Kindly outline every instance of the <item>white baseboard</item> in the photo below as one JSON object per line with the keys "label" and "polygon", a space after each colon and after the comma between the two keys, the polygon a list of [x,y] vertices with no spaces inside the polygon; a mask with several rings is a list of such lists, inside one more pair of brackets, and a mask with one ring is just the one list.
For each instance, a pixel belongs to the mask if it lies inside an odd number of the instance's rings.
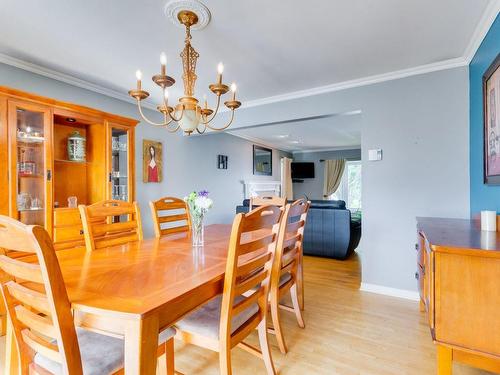
{"label": "white baseboard", "polygon": [[418,292],[407,290],[388,287],[383,286],[375,284],[365,283],[361,283],[360,290],[361,291],[374,293],[384,295],[416,301],[420,301],[420,297]]}

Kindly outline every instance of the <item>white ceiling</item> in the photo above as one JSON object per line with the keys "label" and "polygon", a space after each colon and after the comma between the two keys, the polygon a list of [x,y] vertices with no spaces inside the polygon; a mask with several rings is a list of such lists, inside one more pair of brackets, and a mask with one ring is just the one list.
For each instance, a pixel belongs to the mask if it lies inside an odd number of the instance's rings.
{"label": "white ceiling", "polygon": [[[463,56],[486,9],[494,0],[308,0],[271,1],[267,0],[235,1],[231,0],[204,0],[212,14],[212,20],[206,29],[193,33],[193,45],[201,54],[198,64],[198,96],[208,91],[206,87],[214,80],[217,63],[221,60],[226,64],[226,78],[239,84],[241,100],[247,101],[423,65]],[[135,84],[134,71],[140,67],[147,78],[159,71],[159,52],[165,51],[169,57],[168,72],[177,79],[179,90],[181,66],[178,56],[183,44],[183,30],[171,24],[162,12],[166,0],[51,0],[37,1],[2,0],[0,7],[0,53],[43,66],[124,93]],[[148,83],[145,89],[154,90],[153,85]],[[178,90],[172,92],[174,98],[180,94]]]}
{"label": "white ceiling", "polygon": [[251,141],[279,149],[292,152],[297,151],[308,151],[334,149],[339,149],[360,148],[361,144],[361,113],[358,111],[354,113],[325,116],[321,118],[300,119],[274,124],[267,124],[260,126],[256,126],[245,128],[239,128],[229,131],[230,134],[247,139]]}

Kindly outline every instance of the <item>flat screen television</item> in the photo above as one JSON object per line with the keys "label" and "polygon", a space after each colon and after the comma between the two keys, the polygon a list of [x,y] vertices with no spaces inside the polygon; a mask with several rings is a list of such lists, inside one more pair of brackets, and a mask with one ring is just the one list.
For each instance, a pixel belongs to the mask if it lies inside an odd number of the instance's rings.
{"label": "flat screen television", "polygon": [[314,168],[314,163],[312,162],[292,162],[291,165],[291,175],[292,179],[306,179],[313,178],[315,177]]}

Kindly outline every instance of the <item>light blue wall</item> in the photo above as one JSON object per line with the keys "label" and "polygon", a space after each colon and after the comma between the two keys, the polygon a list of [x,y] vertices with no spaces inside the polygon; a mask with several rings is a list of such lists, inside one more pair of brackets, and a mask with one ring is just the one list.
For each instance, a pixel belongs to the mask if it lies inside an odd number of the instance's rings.
{"label": "light blue wall", "polygon": [[336,159],[361,160],[361,149],[353,149],[349,150],[341,150],[318,152],[294,153],[293,157],[294,161],[301,162],[314,162],[315,174],[315,179],[306,179],[301,183],[293,183],[294,195],[297,199],[305,194],[310,199],[323,199],[324,169],[324,163],[321,163],[320,160],[332,160]]}
{"label": "light blue wall", "polygon": [[[414,275],[416,268],[416,257],[414,247],[416,239],[416,216],[455,217],[464,218],[470,216],[469,163],[468,67],[459,67],[365,86],[242,109],[238,120],[241,126],[286,121],[292,113],[294,118],[299,118],[361,110],[362,114],[361,124],[363,227],[362,241],[360,245],[364,283],[417,291]],[[368,149],[383,148],[383,161],[368,162]]]}
{"label": "light blue wall", "polygon": [[[205,189],[209,190],[214,201],[214,207],[207,216],[207,222],[231,223],[234,217],[235,207],[242,202],[244,195],[242,180],[280,180],[280,156],[289,154],[273,150],[273,176],[253,176],[252,151],[252,143],[225,133],[202,136],[183,137],[180,133],[173,134],[141,122],[136,129],[136,197],[141,209],[145,235],[147,237],[153,234],[151,217],[148,204],[149,200],[156,199],[162,196],[171,195],[182,197],[191,191]],[[0,85],[14,88],[41,95],[94,108],[132,118],[139,118],[137,109],[135,105],[99,94],[0,63]],[[163,142],[164,182],[158,183],[142,183],[142,139],[159,140]],[[218,154],[228,155],[229,167],[226,171],[216,169]],[[156,116],[154,112],[146,110],[147,116]]]}
{"label": "light blue wall", "polygon": [[493,210],[500,211],[500,186],[486,185],[483,182],[483,155],[484,151],[483,122],[483,93],[482,78],[484,73],[496,57],[500,52],[500,16],[497,17],[470,64],[469,69],[470,91],[470,193],[471,215],[483,210]]}

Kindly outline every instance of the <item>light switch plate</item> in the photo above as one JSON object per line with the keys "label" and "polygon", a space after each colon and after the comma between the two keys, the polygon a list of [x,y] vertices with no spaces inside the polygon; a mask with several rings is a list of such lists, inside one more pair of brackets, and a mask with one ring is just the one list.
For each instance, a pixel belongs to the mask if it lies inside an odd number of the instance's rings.
{"label": "light switch plate", "polygon": [[368,160],[371,161],[378,161],[382,160],[382,149],[370,149],[368,152]]}

